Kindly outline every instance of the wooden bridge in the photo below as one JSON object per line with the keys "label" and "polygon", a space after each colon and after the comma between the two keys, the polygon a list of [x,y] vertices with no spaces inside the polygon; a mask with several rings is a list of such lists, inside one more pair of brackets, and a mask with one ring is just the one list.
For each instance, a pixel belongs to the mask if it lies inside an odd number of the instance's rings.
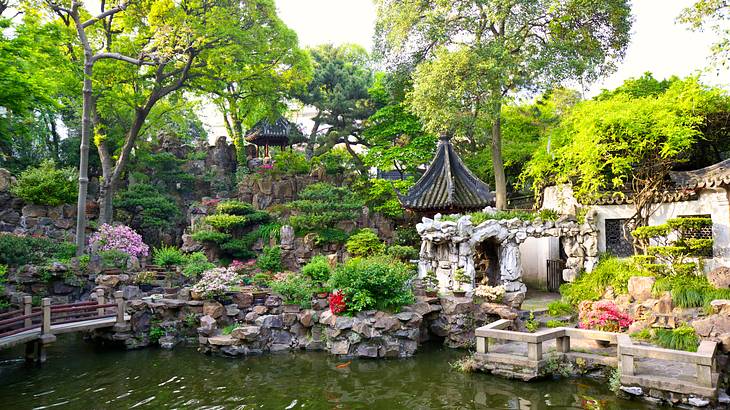
{"label": "wooden bridge", "polygon": [[46,346],[55,341],[58,334],[76,332],[108,327],[124,328],[129,318],[125,313],[125,302],[120,291],[115,292],[113,300],[106,302],[103,290],[97,289],[96,300],[66,304],[51,305],[51,298],[43,298],[40,307],[32,307],[32,297],[26,295],[23,300],[23,305],[21,309],[0,314],[0,350],[25,343],[26,347],[26,359],[41,362],[46,360]]}

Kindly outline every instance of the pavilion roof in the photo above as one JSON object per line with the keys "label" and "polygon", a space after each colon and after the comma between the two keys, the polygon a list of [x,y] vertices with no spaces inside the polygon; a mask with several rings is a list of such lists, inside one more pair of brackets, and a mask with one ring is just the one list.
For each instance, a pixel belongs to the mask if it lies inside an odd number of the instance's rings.
{"label": "pavilion roof", "polygon": [[245,139],[250,143],[257,145],[263,145],[286,146],[290,144],[290,135],[296,127],[284,117],[279,117],[273,123],[265,118],[256,123],[246,134]]}
{"label": "pavilion roof", "polygon": [[442,137],[439,142],[435,157],[424,174],[405,195],[398,194],[401,204],[408,209],[419,211],[454,212],[458,211],[479,210],[494,203],[495,197],[488,185],[477,178],[464,164],[454,150],[448,137]]}
{"label": "pavilion roof", "polygon": [[724,186],[730,186],[730,159],[725,160],[700,169],[689,171],[680,171],[670,172],[670,177],[674,186],[684,189],[693,189],[714,188]]}

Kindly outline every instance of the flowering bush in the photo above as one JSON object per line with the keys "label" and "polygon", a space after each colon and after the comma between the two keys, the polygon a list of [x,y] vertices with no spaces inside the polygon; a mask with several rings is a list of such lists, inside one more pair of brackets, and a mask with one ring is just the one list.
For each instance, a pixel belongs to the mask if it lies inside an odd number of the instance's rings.
{"label": "flowering bush", "polygon": [[232,268],[214,268],[204,272],[202,278],[192,287],[192,291],[200,294],[204,297],[210,299],[223,295],[227,291],[229,287],[234,286],[238,284],[238,275]]}
{"label": "flowering bush", "polygon": [[125,225],[117,225],[115,226],[104,224],[89,239],[89,247],[98,251],[105,251],[116,250],[139,258],[148,256],[149,252],[149,248],[143,241],[141,236],[131,228]]}
{"label": "flowering bush", "polygon": [[494,286],[484,285],[479,285],[475,290],[475,296],[484,298],[487,302],[497,302],[501,301],[505,293],[505,289],[503,285]]}
{"label": "flowering bush", "polygon": [[329,295],[328,300],[331,312],[335,314],[343,313],[347,308],[345,301],[345,296],[340,290],[336,290]]}
{"label": "flowering bush", "polygon": [[246,261],[237,260],[233,260],[229,266],[229,268],[240,274],[247,273],[251,270],[255,268],[256,263],[256,259],[251,259]]}
{"label": "flowering bush", "polygon": [[627,329],[633,321],[627,314],[619,310],[617,306],[611,301],[601,300],[596,302],[586,301],[582,302],[579,306],[579,327],[585,329],[592,329],[604,331],[619,332]]}

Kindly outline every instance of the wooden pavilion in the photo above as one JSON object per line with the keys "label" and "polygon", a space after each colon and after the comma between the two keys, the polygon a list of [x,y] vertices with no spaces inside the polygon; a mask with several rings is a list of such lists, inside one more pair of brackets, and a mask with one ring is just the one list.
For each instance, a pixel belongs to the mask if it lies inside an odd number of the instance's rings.
{"label": "wooden pavilion", "polygon": [[292,134],[298,131],[297,127],[284,117],[279,117],[273,123],[265,118],[256,123],[246,134],[245,139],[247,142],[256,146],[256,157],[259,157],[259,147],[264,146],[264,156],[269,157],[269,146],[278,146],[284,148],[292,144],[291,138]]}

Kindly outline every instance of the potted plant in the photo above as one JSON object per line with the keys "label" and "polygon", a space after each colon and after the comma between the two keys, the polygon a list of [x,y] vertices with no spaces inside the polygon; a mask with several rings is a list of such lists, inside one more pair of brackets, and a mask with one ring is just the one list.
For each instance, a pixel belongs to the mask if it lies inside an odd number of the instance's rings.
{"label": "potted plant", "polygon": [[453,281],[456,287],[452,291],[453,295],[459,297],[464,297],[467,292],[462,289],[462,285],[471,281],[471,278],[466,275],[464,269],[459,268],[454,272]]}
{"label": "potted plant", "polygon": [[148,271],[144,271],[137,274],[135,281],[138,285],[141,291],[148,292],[152,290],[153,286],[152,284],[156,277],[155,272]]}
{"label": "potted plant", "polygon": [[428,270],[422,280],[425,290],[427,297],[434,297],[438,296],[438,290],[439,282],[435,272],[432,270]]}

